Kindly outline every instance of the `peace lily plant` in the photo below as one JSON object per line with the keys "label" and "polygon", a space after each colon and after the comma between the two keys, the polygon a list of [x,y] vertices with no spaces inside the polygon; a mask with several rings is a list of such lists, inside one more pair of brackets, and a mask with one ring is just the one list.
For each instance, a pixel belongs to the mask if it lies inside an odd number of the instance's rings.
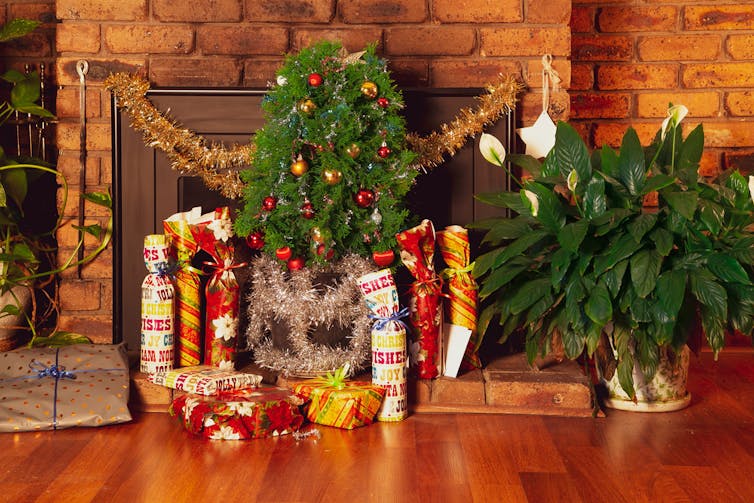
{"label": "peace lily plant", "polygon": [[633,368],[635,361],[647,380],[655,375],[662,355],[674,359],[700,326],[715,357],[723,346],[726,330],[750,334],[754,326],[754,233],[751,226],[754,207],[754,178],[745,179],[738,171],[724,173],[711,182],[697,175],[703,148],[703,126],[695,127],[684,140],[680,124],[687,112],[686,106],[671,106],[665,120],[650,146],[643,148],[634,129],[627,129],[618,152],[607,146],[590,154],[575,129],[563,122],[557,124],[555,145],[543,162],[526,155],[507,155],[499,142],[489,134],[482,137],[479,145],[486,160],[505,169],[507,161],[522,168],[530,176],[515,180],[519,190],[477,195],[480,201],[513,211],[512,218],[494,218],[474,223],[474,227],[487,230],[483,242],[490,250],[477,258],[473,273],[480,281],[480,297],[483,302],[479,326],[484,333],[493,321],[501,325],[503,343],[515,329],[524,328],[528,361],[558,348],[571,360],[583,354],[594,358],[607,380],[616,372],[620,385],[629,397],[635,397]]}

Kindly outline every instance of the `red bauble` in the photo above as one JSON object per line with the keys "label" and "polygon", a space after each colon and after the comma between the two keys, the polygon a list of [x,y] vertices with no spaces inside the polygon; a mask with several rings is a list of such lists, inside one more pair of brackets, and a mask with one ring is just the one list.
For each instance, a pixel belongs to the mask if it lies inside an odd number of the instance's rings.
{"label": "red bauble", "polygon": [[256,250],[261,250],[264,246],[264,234],[260,231],[255,231],[248,235],[246,239],[248,245],[251,249]]}
{"label": "red bauble", "polygon": [[325,261],[326,260],[331,260],[334,255],[334,249],[331,248],[327,249],[324,244],[321,244],[317,246],[316,251],[317,255],[321,256],[324,254]]}
{"label": "red bauble", "polygon": [[374,201],[374,193],[370,190],[361,188],[354,196],[354,200],[359,207],[364,208],[371,206]]}
{"label": "red bauble", "polygon": [[377,153],[381,158],[386,158],[391,154],[391,150],[388,146],[383,144],[382,146],[378,148]]}
{"label": "red bauble", "polygon": [[284,247],[278,248],[276,251],[276,257],[280,260],[288,260],[292,256],[292,252],[290,248],[291,247],[286,246]]}
{"label": "red bauble", "polygon": [[389,249],[381,252],[373,252],[372,254],[373,262],[380,267],[386,267],[390,265],[394,260],[395,256],[392,250]]}
{"label": "red bauble", "polygon": [[287,266],[290,271],[299,270],[303,268],[305,264],[305,263],[304,259],[300,257],[295,257],[297,258],[292,258],[287,261]]}
{"label": "red bauble", "polygon": [[323,76],[317,73],[311,73],[308,77],[308,84],[313,87],[319,87],[323,82]]}
{"label": "red bauble", "polygon": [[268,196],[263,199],[262,206],[262,208],[266,211],[273,211],[276,207],[277,203],[277,199],[273,196]]}
{"label": "red bauble", "polygon": [[389,105],[389,101],[387,98],[381,97],[377,99],[377,103],[380,107],[385,108],[387,108]]}
{"label": "red bauble", "polygon": [[312,203],[307,201],[307,202],[303,203],[301,207],[301,213],[304,218],[309,219],[313,218],[315,214],[314,210],[313,205]]}

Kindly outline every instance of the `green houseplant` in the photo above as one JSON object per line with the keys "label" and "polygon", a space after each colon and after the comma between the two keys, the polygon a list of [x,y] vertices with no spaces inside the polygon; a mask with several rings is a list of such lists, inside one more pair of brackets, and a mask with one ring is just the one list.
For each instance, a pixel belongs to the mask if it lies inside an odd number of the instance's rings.
{"label": "green houseplant", "polygon": [[[543,162],[524,155],[506,155],[485,138],[480,144],[487,159],[502,167],[506,160],[525,169],[531,177],[518,181],[518,191],[478,195],[480,201],[512,210],[513,218],[496,218],[476,223],[476,227],[486,229],[484,241],[491,249],[476,259],[474,273],[481,283],[480,297],[485,304],[480,316],[480,330],[485,331],[494,320],[502,326],[502,341],[518,328],[525,329],[525,348],[530,362],[557,346],[568,358],[593,355],[605,379],[616,377],[628,397],[636,399],[634,363],[646,379],[653,378],[664,356],[675,359],[700,326],[715,357],[723,346],[726,330],[750,334],[754,325],[754,241],[751,184],[738,172],[723,173],[716,181],[706,181],[697,174],[704,143],[703,126],[695,127],[684,140],[680,123],[687,111],[683,106],[670,107],[668,116],[649,147],[643,148],[634,129],[627,129],[618,152],[607,146],[590,154],[576,131],[564,121],[557,125],[555,145]],[[656,198],[656,206],[647,204],[647,200]]]}
{"label": "green houseplant", "polygon": [[[11,330],[26,328],[31,334],[30,344],[58,344],[81,341],[86,338],[47,326],[58,308],[56,281],[58,274],[67,269],[90,261],[108,245],[111,236],[112,218],[105,228],[99,225],[77,227],[80,231],[79,241],[69,257],[58,257],[55,236],[57,231],[64,222],[61,209],[66,207],[68,187],[64,176],[49,164],[39,159],[8,155],[0,145],[0,320],[13,319],[6,327]],[[40,93],[40,75],[36,72],[23,73],[10,68],[0,77],[8,86],[8,99],[0,102],[0,128],[11,118],[20,114],[49,119],[54,115],[39,105]],[[21,37],[38,27],[39,22],[15,18],[0,28],[0,43]],[[81,196],[94,204],[112,208],[109,193],[86,193]],[[77,260],[78,249],[83,245],[85,234],[92,234],[98,241],[97,247],[82,258]],[[36,206],[46,206],[55,213],[54,218],[40,223],[39,214],[29,210]],[[54,189],[51,193],[48,186],[50,181],[59,183],[61,189],[60,208],[56,207]]]}

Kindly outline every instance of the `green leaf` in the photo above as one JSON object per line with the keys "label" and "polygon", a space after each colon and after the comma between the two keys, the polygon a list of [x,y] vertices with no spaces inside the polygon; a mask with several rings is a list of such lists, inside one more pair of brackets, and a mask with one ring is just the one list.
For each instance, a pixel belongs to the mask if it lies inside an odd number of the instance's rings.
{"label": "green leaf", "polygon": [[600,160],[601,170],[607,175],[614,179],[618,177],[618,154],[610,147],[604,144],[600,152]]}
{"label": "green leaf", "polygon": [[639,215],[630,222],[628,223],[627,228],[630,234],[632,235],[636,242],[640,242],[646,233],[650,231],[655,225],[657,221],[657,215],[653,213],[644,213]]}
{"label": "green leaf", "polygon": [[2,186],[3,184],[7,196],[13,200],[19,208],[22,206],[27,194],[28,190],[27,174],[25,169],[21,168],[14,169],[9,169],[2,172]]}
{"label": "green leaf", "polygon": [[548,291],[545,295],[528,309],[528,313],[526,319],[527,324],[538,322],[542,316],[555,306],[556,301],[552,294]]}
{"label": "green leaf", "polygon": [[496,258],[493,267],[497,267],[503,264],[512,258],[521,254],[532,246],[548,236],[548,232],[541,230],[533,231],[524,235],[507,245],[503,250]]}
{"label": "green leaf", "polygon": [[584,193],[583,204],[586,218],[591,219],[603,215],[607,210],[607,199],[605,195],[605,184],[603,179],[593,178],[589,182]]}
{"label": "green leaf", "polygon": [[658,191],[675,183],[675,178],[669,175],[661,174],[656,174],[652,176],[647,178],[646,183],[642,191],[641,190],[641,195],[645,195],[650,193],[654,191]]}
{"label": "green leaf", "polygon": [[635,292],[639,297],[643,298],[650,294],[655,288],[656,281],[661,269],[662,261],[662,256],[654,250],[643,249],[632,256],[630,260],[630,270],[632,282]]}
{"label": "green leaf", "polygon": [[13,19],[0,28],[0,42],[5,42],[13,39],[22,37],[31,32],[39,26],[41,22],[33,20],[19,18],[17,19]]}
{"label": "green leaf", "polygon": [[686,289],[687,275],[685,270],[675,269],[662,273],[657,279],[654,298],[656,299],[655,310],[655,318],[661,322],[677,321],[678,314],[683,303]]}
{"label": "green leaf", "polygon": [[497,207],[509,208],[518,213],[522,213],[522,209],[525,209],[521,202],[519,194],[516,192],[495,192],[491,193],[483,193],[475,194],[474,198],[485,204]]}
{"label": "green leaf", "polygon": [[596,324],[602,327],[612,318],[612,302],[607,288],[604,283],[599,283],[591,291],[588,299],[584,307],[586,315]]}
{"label": "green leaf", "polygon": [[513,164],[521,168],[530,175],[535,178],[541,177],[542,163],[531,155],[517,154],[508,154],[505,158]]}
{"label": "green leaf", "polygon": [[618,163],[618,178],[625,186],[631,195],[638,195],[642,193],[646,178],[646,170],[645,165],[644,152],[637,134],[633,128],[629,128],[624,135],[620,149]]}
{"label": "green leaf", "polygon": [[106,208],[112,209],[112,198],[110,194],[106,192],[86,192],[81,195],[85,200]]}
{"label": "green leaf", "polygon": [[727,292],[714,278],[712,274],[702,269],[695,274],[689,275],[691,291],[699,302],[708,308],[708,310],[711,315],[721,319],[727,319]]}
{"label": "green leaf", "polygon": [[695,192],[667,191],[661,191],[660,194],[667,202],[671,207],[688,220],[693,220],[694,214],[696,210],[698,199],[698,194]]}
{"label": "green leaf", "polygon": [[1,182],[0,185],[0,208],[4,208],[7,207],[7,195],[4,187]]}
{"label": "green leaf", "polygon": [[715,359],[719,351],[723,348],[725,340],[725,333],[722,319],[718,319],[711,313],[712,309],[706,309],[702,305],[701,314],[702,325],[708,343],[713,352]]}
{"label": "green leaf", "polygon": [[34,103],[18,103],[13,107],[20,112],[31,114],[36,116],[49,118],[53,118],[55,116],[51,112]]}
{"label": "green leaf", "polygon": [[560,248],[554,252],[552,256],[551,267],[551,286],[555,289],[559,291],[563,280],[569,269],[573,256],[566,248]]}
{"label": "green leaf", "polygon": [[543,297],[549,292],[549,278],[540,278],[526,283],[522,285],[513,297],[509,301],[509,307],[512,314],[519,314],[523,312]]}
{"label": "green leaf", "polygon": [[724,208],[720,205],[712,201],[701,199],[699,203],[700,210],[699,214],[699,218],[706,228],[708,230],[715,235],[719,233],[723,223],[725,212]]}
{"label": "green leaf", "polygon": [[573,253],[576,253],[585,237],[589,227],[588,221],[584,220],[578,220],[578,221],[566,224],[558,233],[557,238],[560,245],[565,249]]}
{"label": "green leaf", "polygon": [[692,170],[696,171],[700,162],[702,156],[704,145],[704,136],[702,124],[699,124],[696,128],[689,133],[680,150],[677,165],[678,169],[685,170]]}
{"label": "green leaf", "polygon": [[25,242],[16,242],[12,247],[11,253],[16,261],[25,262],[36,262],[37,258],[30,246]]}
{"label": "green leaf", "polygon": [[673,248],[673,236],[671,232],[661,227],[656,227],[649,235],[650,239],[654,242],[655,247],[659,254],[663,256],[668,256]]}
{"label": "green leaf", "polygon": [[497,269],[493,270],[489,276],[485,279],[479,292],[480,299],[483,299],[496,292],[502,287],[506,285],[529,267],[529,261],[512,261],[507,264]]}
{"label": "green leaf", "polygon": [[615,266],[603,274],[602,279],[613,297],[617,296],[620,290],[625,273],[629,263],[629,260],[622,260],[615,265]]}
{"label": "green leaf", "polygon": [[562,338],[564,350],[566,357],[570,359],[576,359],[582,352],[585,344],[586,338],[584,334],[580,334],[573,330],[567,330],[562,333]]}
{"label": "green leaf", "polygon": [[477,258],[474,262],[474,267],[472,273],[475,278],[478,278],[484,275],[493,265],[497,260],[497,259],[505,250],[505,248],[497,248],[490,251],[477,257]]}
{"label": "green leaf", "polygon": [[85,226],[72,225],[72,228],[79,230],[85,233],[93,236],[98,239],[102,236],[104,229],[98,224],[93,224]]}
{"label": "green leaf", "polygon": [[556,127],[555,143],[552,150],[548,156],[548,161],[551,159],[557,165],[562,176],[566,179],[572,170],[576,170],[578,174],[578,179],[584,181],[592,178],[590,158],[589,152],[583,140],[572,126],[565,122],[560,121]]}
{"label": "green leaf", "polygon": [[635,399],[635,391],[633,385],[633,379],[634,361],[633,357],[629,352],[625,352],[619,357],[616,372],[620,386],[631,399]]}
{"label": "green leaf", "polygon": [[15,109],[26,105],[30,105],[40,99],[40,81],[38,73],[32,72],[22,81],[15,83],[10,94],[10,100]]}
{"label": "green leaf", "polygon": [[712,253],[707,260],[707,267],[714,275],[722,281],[745,284],[751,284],[750,279],[746,271],[736,259],[729,255],[721,253]]}
{"label": "green leaf", "polygon": [[22,313],[18,306],[11,301],[3,306],[0,310],[0,313],[4,314],[7,316],[18,316]]}
{"label": "green leaf", "polygon": [[525,184],[525,189],[530,191],[536,195],[539,202],[538,213],[536,217],[542,224],[547,229],[554,234],[558,233],[565,223],[565,211],[559,199],[551,189],[537,182],[529,182]]}
{"label": "green leaf", "polygon": [[595,236],[602,236],[607,234],[617,227],[621,225],[626,218],[634,214],[632,210],[625,208],[615,208],[608,210],[603,214],[593,219],[592,224],[597,227],[595,232]]}
{"label": "green leaf", "polygon": [[498,222],[483,238],[482,243],[491,243],[496,244],[504,240],[515,239],[523,235],[531,230],[529,226],[525,220],[521,218],[517,218],[513,219],[504,219]]}
{"label": "green leaf", "polygon": [[631,256],[642,247],[642,243],[637,243],[630,234],[626,233],[618,236],[616,240],[611,243],[607,252],[595,259],[595,273],[599,276],[609,269],[613,267],[619,262]]}

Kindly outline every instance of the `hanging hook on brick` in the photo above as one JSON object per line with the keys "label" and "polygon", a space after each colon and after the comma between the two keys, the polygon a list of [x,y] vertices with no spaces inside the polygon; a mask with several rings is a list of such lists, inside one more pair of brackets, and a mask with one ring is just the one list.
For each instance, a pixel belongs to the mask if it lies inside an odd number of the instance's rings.
{"label": "hanging hook on brick", "polygon": [[86,189],[87,136],[86,135],[86,77],[89,67],[87,60],[79,60],[76,65],[76,71],[79,77],[80,131],[80,167],[79,190],[78,225],[79,227],[79,238],[82,242],[78,250],[78,260],[77,273],[78,279],[81,279],[81,271],[82,267],[81,263],[84,257],[84,248],[83,244],[84,234],[83,228],[84,222],[85,201],[83,195]]}

